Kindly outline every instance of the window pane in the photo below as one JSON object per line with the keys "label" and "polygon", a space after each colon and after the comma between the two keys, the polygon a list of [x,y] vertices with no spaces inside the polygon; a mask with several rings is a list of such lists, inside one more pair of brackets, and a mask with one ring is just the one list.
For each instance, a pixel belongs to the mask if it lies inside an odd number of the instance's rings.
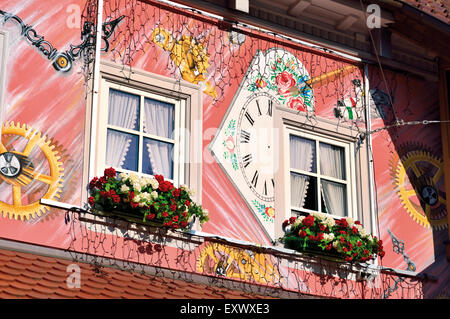
{"label": "window pane", "polygon": [[106,164],[108,166],[130,170],[134,171],[138,171],[138,155],[139,145],[138,136],[110,129],[108,129],[107,132]]}
{"label": "window pane", "polygon": [[305,175],[293,173],[291,171],[291,204],[292,206],[304,208],[317,211],[318,209],[317,182],[317,178]]}
{"label": "window pane", "polygon": [[174,111],[175,105],[148,98],[145,98],[144,103],[144,132],[150,134],[173,139],[174,125]]}
{"label": "window pane", "polygon": [[158,174],[162,175],[166,178],[173,179],[173,150],[174,146],[173,144],[155,140],[147,138],[144,138],[144,143],[142,163],[142,167],[143,173],[153,175]]}
{"label": "window pane", "polygon": [[108,120],[108,124],[118,126],[124,128],[135,130],[139,130],[139,117],[140,97],[136,95],[112,89],[110,89],[109,94],[109,103]]}
{"label": "window pane", "polygon": [[320,168],[321,174],[332,177],[344,180],[346,179],[345,170],[345,152],[344,148],[337,146],[324,143],[319,143],[320,155]]}
{"label": "window pane", "polygon": [[294,135],[290,135],[290,162],[291,168],[302,170],[308,172],[316,172],[316,150],[315,141],[313,140],[302,138]]}
{"label": "window pane", "polygon": [[321,187],[323,196],[323,200],[326,208],[326,212],[330,214],[338,216],[342,216],[342,217],[347,215],[347,209],[346,211],[347,204],[346,197],[347,199],[346,192],[346,185],[329,181],[322,179],[321,182]]}

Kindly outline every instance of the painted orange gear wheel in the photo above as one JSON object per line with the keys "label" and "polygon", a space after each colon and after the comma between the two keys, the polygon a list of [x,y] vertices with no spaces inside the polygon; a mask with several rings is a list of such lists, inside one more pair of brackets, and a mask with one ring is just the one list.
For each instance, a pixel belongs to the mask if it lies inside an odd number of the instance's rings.
{"label": "painted orange gear wheel", "polygon": [[[22,151],[10,150],[0,141],[0,183],[6,183],[12,186],[12,203],[7,203],[0,201],[0,212],[2,212],[4,217],[19,219],[23,221],[46,213],[48,209],[47,205],[42,205],[39,200],[26,204],[22,202],[23,188],[35,180],[41,182],[48,187],[41,199],[47,199],[54,200],[60,197],[62,191],[63,175],[63,169],[61,159],[51,140],[47,140],[46,136],[24,124],[23,125],[11,123],[5,123],[2,127],[2,135],[16,135],[27,140],[26,144]],[[32,160],[29,156],[35,147],[39,148],[48,163],[49,174],[44,174],[36,170]]]}

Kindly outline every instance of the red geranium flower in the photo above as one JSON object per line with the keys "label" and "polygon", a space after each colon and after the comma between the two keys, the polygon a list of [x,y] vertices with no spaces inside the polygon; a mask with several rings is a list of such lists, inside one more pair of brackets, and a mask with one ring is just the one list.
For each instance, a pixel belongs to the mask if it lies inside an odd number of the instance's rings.
{"label": "red geranium flower", "polygon": [[116,176],[116,172],[114,168],[111,167],[104,170],[104,176],[111,178]]}
{"label": "red geranium flower", "polygon": [[131,201],[130,204],[132,208],[137,208],[139,204],[133,201]]}
{"label": "red geranium flower", "polygon": [[164,182],[164,177],[161,175],[154,175],[154,177],[158,182],[159,183],[160,183]]}
{"label": "red geranium flower", "polygon": [[303,219],[302,224],[308,227],[310,227],[314,224],[315,218],[311,215],[309,215]]}
{"label": "red geranium flower", "polygon": [[95,201],[94,197],[90,196],[88,199],[88,202],[91,206],[94,205]]}
{"label": "red geranium flower", "polygon": [[97,186],[99,179],[96,177],[95,177],[90,181],[89,185],[89,189],[92,189]]}
{"label": "red geranium flower", "polygon": [[172,183],[167,181],[164,181],[159,184],[159,190],[161,190],[163,192],[167,192],[171,190],[172,188],[173,190],[173,185]]}
{"label": "red geranium flower", "polygon": [[175,197],[179,197],[181,193],[181,190],[177,188],[178,189],[174,189],[172,192],[172,195]]}

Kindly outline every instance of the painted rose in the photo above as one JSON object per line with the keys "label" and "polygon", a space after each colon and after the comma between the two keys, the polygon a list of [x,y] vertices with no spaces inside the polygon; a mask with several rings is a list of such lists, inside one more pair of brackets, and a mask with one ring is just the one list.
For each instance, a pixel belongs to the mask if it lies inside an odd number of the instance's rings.
{"label": "painted rose", "polygon": [[270,217],[273,218],[275,217],[275,209],[272,207],[266,207],[265,210],[265,214]]}
{"label": "painted rose", "polygon": [[298,98],[292,98],[288,101],[287,106],[292,109],[304,112],[307,110],[304,103],[303,99],[300,97],[296,97]]}
{"label": "painted rose", "polygon": [[276,76],[275,82],[278,87],[278,92],[279,94],[283,94],[288,93],[289,89],[295,86],[296,83],[294,78],[292,74],[286,71],[282,72]]}

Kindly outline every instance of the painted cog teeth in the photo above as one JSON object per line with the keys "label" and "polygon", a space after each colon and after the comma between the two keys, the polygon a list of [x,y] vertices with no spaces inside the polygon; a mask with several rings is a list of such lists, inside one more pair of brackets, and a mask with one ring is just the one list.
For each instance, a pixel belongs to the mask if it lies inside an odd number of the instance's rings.
{"label": "painted cog teeth", "polygon": [[[395,155],[391,160],[391,175],[394,174],[396,192],[400,199],[401,203],[404,208],[414,221],[425,228],[444,229],[448,227],[447,220],[447,213],[445,205],[446,200],[441,193],[438,187],[440,181],[443,176],[443,161],[425,148],[417,150],[412,147],[416,144],[407,145],[400,147],[404,152],[401,156]],[[430,189],[439,198],[436,204],[431,199],[426,195]],[[423,191],[424,187],[428,188],[424,195]],[[416,196],[419,201],[417,204]]]}
{"label": "painted cog teeth", "polygon": [[47,188],[46,193],[40,198],[51,199],[59,199],[61,195],[63,186],[63,163],[52,139],[48,139],[47,136],[27,125],[18,123],[11,122],[2,124],[2,135],[16,135],[24,138],[28,140],[27,144],[24,149],[28,149],[28,151],[21,152],[13,151],[17,156],[29,161],[28,156],[30,151],[35,148],[39,148],[48,164],[50,175],[42,174],[34,174],[34,168],[32,165],[23,170],[27,172],[30,177],[22,176],[23,172],[16,177],[10,179],[0,173],[0,181],[4,181],[12,186],[13,196],[13,203],[11,204],[0,201],[0,213],[5,217],[7,216],[12,219],[25,221],[46,215],[49,210],[47,206],[40,204],[40,200],[26,204],[22,204],[23,187],[35,180],[45,184]]}

